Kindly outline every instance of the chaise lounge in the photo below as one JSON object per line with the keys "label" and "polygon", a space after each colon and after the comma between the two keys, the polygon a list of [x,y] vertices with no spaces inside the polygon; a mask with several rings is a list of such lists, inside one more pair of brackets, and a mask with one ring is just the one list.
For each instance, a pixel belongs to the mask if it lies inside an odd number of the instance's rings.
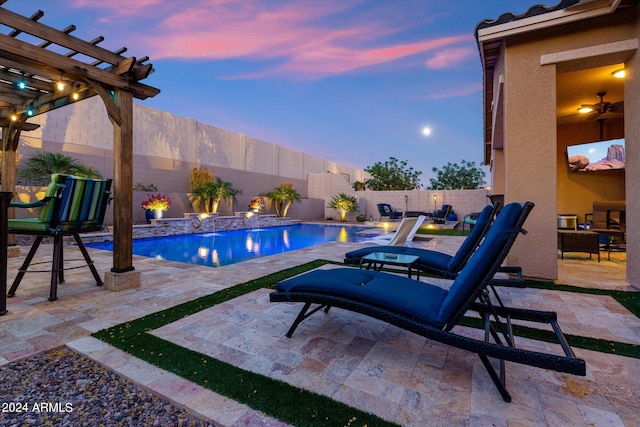
{"label": "chaise lounge", "polygon": [[399,246],[371,247],[362,248],[346,253],[344,263],[347,264],[359,265],[361,261],[362,257],[374,252],[379,252],[419,256],[417,267],[421,270],[428,273],[447,278],[454,278],[478,246],[489,228],[499,204],[495,205],[487,205],[481,212],[474,227],[454,256],[452,256],[441,252],[418,248],[412,248]]}
{"label": "chaise lounge", "polygon": [[[523,204],[512,203],[504,207],[487,234],[483,242],[448,289],[388,273],[346,268],[313,271],[278,283],[275,291],[270,294],[270,302],[301,302],[305,304],[285,336],[290,337],[302,321],[319,311],[328,312],[332,306],[352,311],[378,319],[436,341],[477,354],[503,399],[509,403],[511,397],[505,386],[505,361],[513,362],[576,375],[586,375],[585,361],[575,356],[558,324],[556,312],[540,311],[505,307],[501,302],[494,304],[487,288],[521,230],[533,204],[528,202]],[[516,348],[511,323],[512,319],[550,324],[565,355]],[[467,311],[476,312],[481,316],[485,329],[485,340],[479,340],[453,332]],[[499,363],[499,373],[488,358],[496,358]]]}

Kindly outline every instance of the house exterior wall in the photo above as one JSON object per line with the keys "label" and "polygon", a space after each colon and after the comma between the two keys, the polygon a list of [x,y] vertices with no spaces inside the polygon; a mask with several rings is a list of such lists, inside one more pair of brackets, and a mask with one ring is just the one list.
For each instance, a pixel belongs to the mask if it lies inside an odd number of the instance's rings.
{"label": "house exterior wall", "polygon": [[[636,51],[625,64],[628,76],[625,80],[625,126],[626,159],[627,229],[627,282],[640,289],[640,249],[640,187],[637,183],[640,183],[640,113],[640,74],[640,54]],[[635,10],[636,24],[632,36],[640,40],[640,24],[637,23],[640,16],[640,3]]]}
{"label": "house exterior wall", "polygon": [[555,67],[539,67],[539,56],[546,51],[545,43],[538,41],[525,41],[507,46],[505,61],[505,76],[504,102],[505,120],[504,164],[505,178],[504,187],[505,203],[531,201],[536,204],[527,221],[526,228],[529,232],[525,239],[518,239],[507,258],[508,264],[522,266],[524,273],[529,276],[551,279],[557,279],[556,223],[556,128],[555,105]]}
{"label": "house exterior wall", "polygon": [[[611,14],[559,26],[548,25],[538,31],[508,34],[504,39],[494,75],[502,73],[504,77],[504,148],[492,152],[492,193],[505,192],[505,202],[531,200],[537,205],[527,222],[528,238],[518,240],[506,262],[521,265],[526,275],[549,279],[557,279],[556,213],[576,213],[582,221],[595,200],[627,200],[627,279],[630,284],[640,288],[640,225],[638,221],[640,205],[640,187],[633,183],[640,182],[640,100],[640,62],[637,51],[608,51],[606,46],[639,38],[640,5],[633,8],[624,8]],[[556,77],[558,73],[615,64],[624,61],[627,74],[624,85],[625,103],[624,123],[608,124],[605,133],[607,138],[624,137],[626,142],[626,169],[624,173],[613,172],[606,176],[575,177],[567,173],[564,152],[568,144],[596,140],[598,123],[589,123],[580,128],[576,126],[558,126],[556,122]]]}

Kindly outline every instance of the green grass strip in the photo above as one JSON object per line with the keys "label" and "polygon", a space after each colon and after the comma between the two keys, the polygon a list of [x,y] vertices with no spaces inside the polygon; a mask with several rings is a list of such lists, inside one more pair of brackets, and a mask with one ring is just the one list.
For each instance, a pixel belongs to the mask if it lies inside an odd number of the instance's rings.
{"label": "green grass strip", "polygon": [[[310,427],[331,425],[356,426],[397,426],[372,414],[353,408],[329,398],[262,375],[247,371],[206,355],[198,353],[152,335],[148,332],[213,306],[261,288],[273,289],[277,282],[319,267],[328,263],[340,264],[325,260],[316,260],[231,287],[209,295],[94,333],[93,336],[139,358],[209,389],[290,424]],[[526,280],[527,287],[559,291],[611,296],[640,319],[640,292],[630,292],[585,288],[540,281]],[[571,346],[607,353],[640,358],[640,345],[565,334]],[[553,332],[518,325],[514,325],[514,333],[518,336],[549,342],[558,342]],[[459,324],[482,329],[484,325],[480,319],[464,317]],[[441,234],[451,235],[451,230],[435,230]]]}
{"label": "green grass strip", "polygon": [[261,288],[274,288],[277,282],[332,262],[323,260],[318,260],[281,271],[179,305],[159,312],[94,333],[93,336],[154,365],[262,412],[290,424],[303,427],[313,427],[330,425],[341,426],[398,426],[374,415],[352,407],[322,395],[298,388],[287,383],[239,368],[227,363],[180,346],[152,335],[147,332],[215,305]]}

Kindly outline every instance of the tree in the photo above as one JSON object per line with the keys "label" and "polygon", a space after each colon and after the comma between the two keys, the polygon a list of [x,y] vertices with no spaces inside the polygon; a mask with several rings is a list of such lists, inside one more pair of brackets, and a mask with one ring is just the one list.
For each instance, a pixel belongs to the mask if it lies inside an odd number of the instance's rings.
{"label": "tree", "polygon": [[344,193],[340,193],[333,196],[332,200],[328,203],[327,207],[337,210],[340,214],[340,221],[344,223],[347,213],[357,211],[359,207],[356,196],[351,196]]}
{"label": "tree", "polygon": [[469,162],[462,160],[460,165],[449,162],[440,170],[435,167],[431,170],[437,174],[437,178],[431,178],[429,190],[445,190],[468,189],[475,189],[485,185],[484,177],[486,173],[478,166],[476,166],[475,161]]}
{"label": "tree", "polygon": [[19,169],[18,174],[20,178],[28,180],[31,183],[37,185],[47,185],[50,180],[51,173],[60,173],[93,178],[102,178],[100,172],[95,169],[85,165],[76,159],[61,153],[42,151],[38,151],[33,154],[27,159],[22,161],[22,165]]}
{"label": "tree", "polygon": [[202,184],[193,191],[193,195],[200,200],[205,208],[205,212],[217,213],[217,212],[220,201],[224,200],[233,204],[237,203],[236,195],[241,194],[241,190],[235,189],[230,182],[226,182],[216,176],[215,182],[209,181]]}
{"label": "tree", "polygon": [[279,187],[266,194],[273,202],[276,213],[278,217],[286,217],[289,208],[294,201],[301,201],[301,196],[293,187],[292,183],[288,182],[282,182]]}
{"label": "tree", "polygon": [[392,190],[410,190],[419,189],[421,185],[419,178],[422,172],[414,170],[412,166],[407,168],[408,161],[400,161],[393,157],[389,157],[391,158],[383,163],[377,162],[372,166],[368,166],[363,170],[370,174],[371,178],[365,181],[366,187],[373,191]]}

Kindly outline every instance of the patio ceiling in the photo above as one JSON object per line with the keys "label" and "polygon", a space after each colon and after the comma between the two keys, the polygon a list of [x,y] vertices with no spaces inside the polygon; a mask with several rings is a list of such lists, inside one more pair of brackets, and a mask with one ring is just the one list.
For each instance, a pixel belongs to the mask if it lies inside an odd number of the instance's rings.
{"label": "patio ceiling", "polygon": [[[37,11],[29,19],[0,7],[0,24],[2,29],[0,36],[0,126],[5,127],[16,121],[24,121],[31,117],[96,95],[109,96],[109,92],[118,89],[130,92],[135,98],[143,100],[158,94],[159,89],[139,83],[153,72],[153,66],[147,63],[148,57],[139,58],[122,56],[128,50],[124,47],[115,51],[110,51],[98,46],[105,39],[101,36],[87,42],[71,35],[76,28],[73,24],[60,31],[38,22],[45,12]],[[4,5],[7,0],[0,0],[0,6]],[[31,126],[27,125],[22,128],[27,131]]]}

